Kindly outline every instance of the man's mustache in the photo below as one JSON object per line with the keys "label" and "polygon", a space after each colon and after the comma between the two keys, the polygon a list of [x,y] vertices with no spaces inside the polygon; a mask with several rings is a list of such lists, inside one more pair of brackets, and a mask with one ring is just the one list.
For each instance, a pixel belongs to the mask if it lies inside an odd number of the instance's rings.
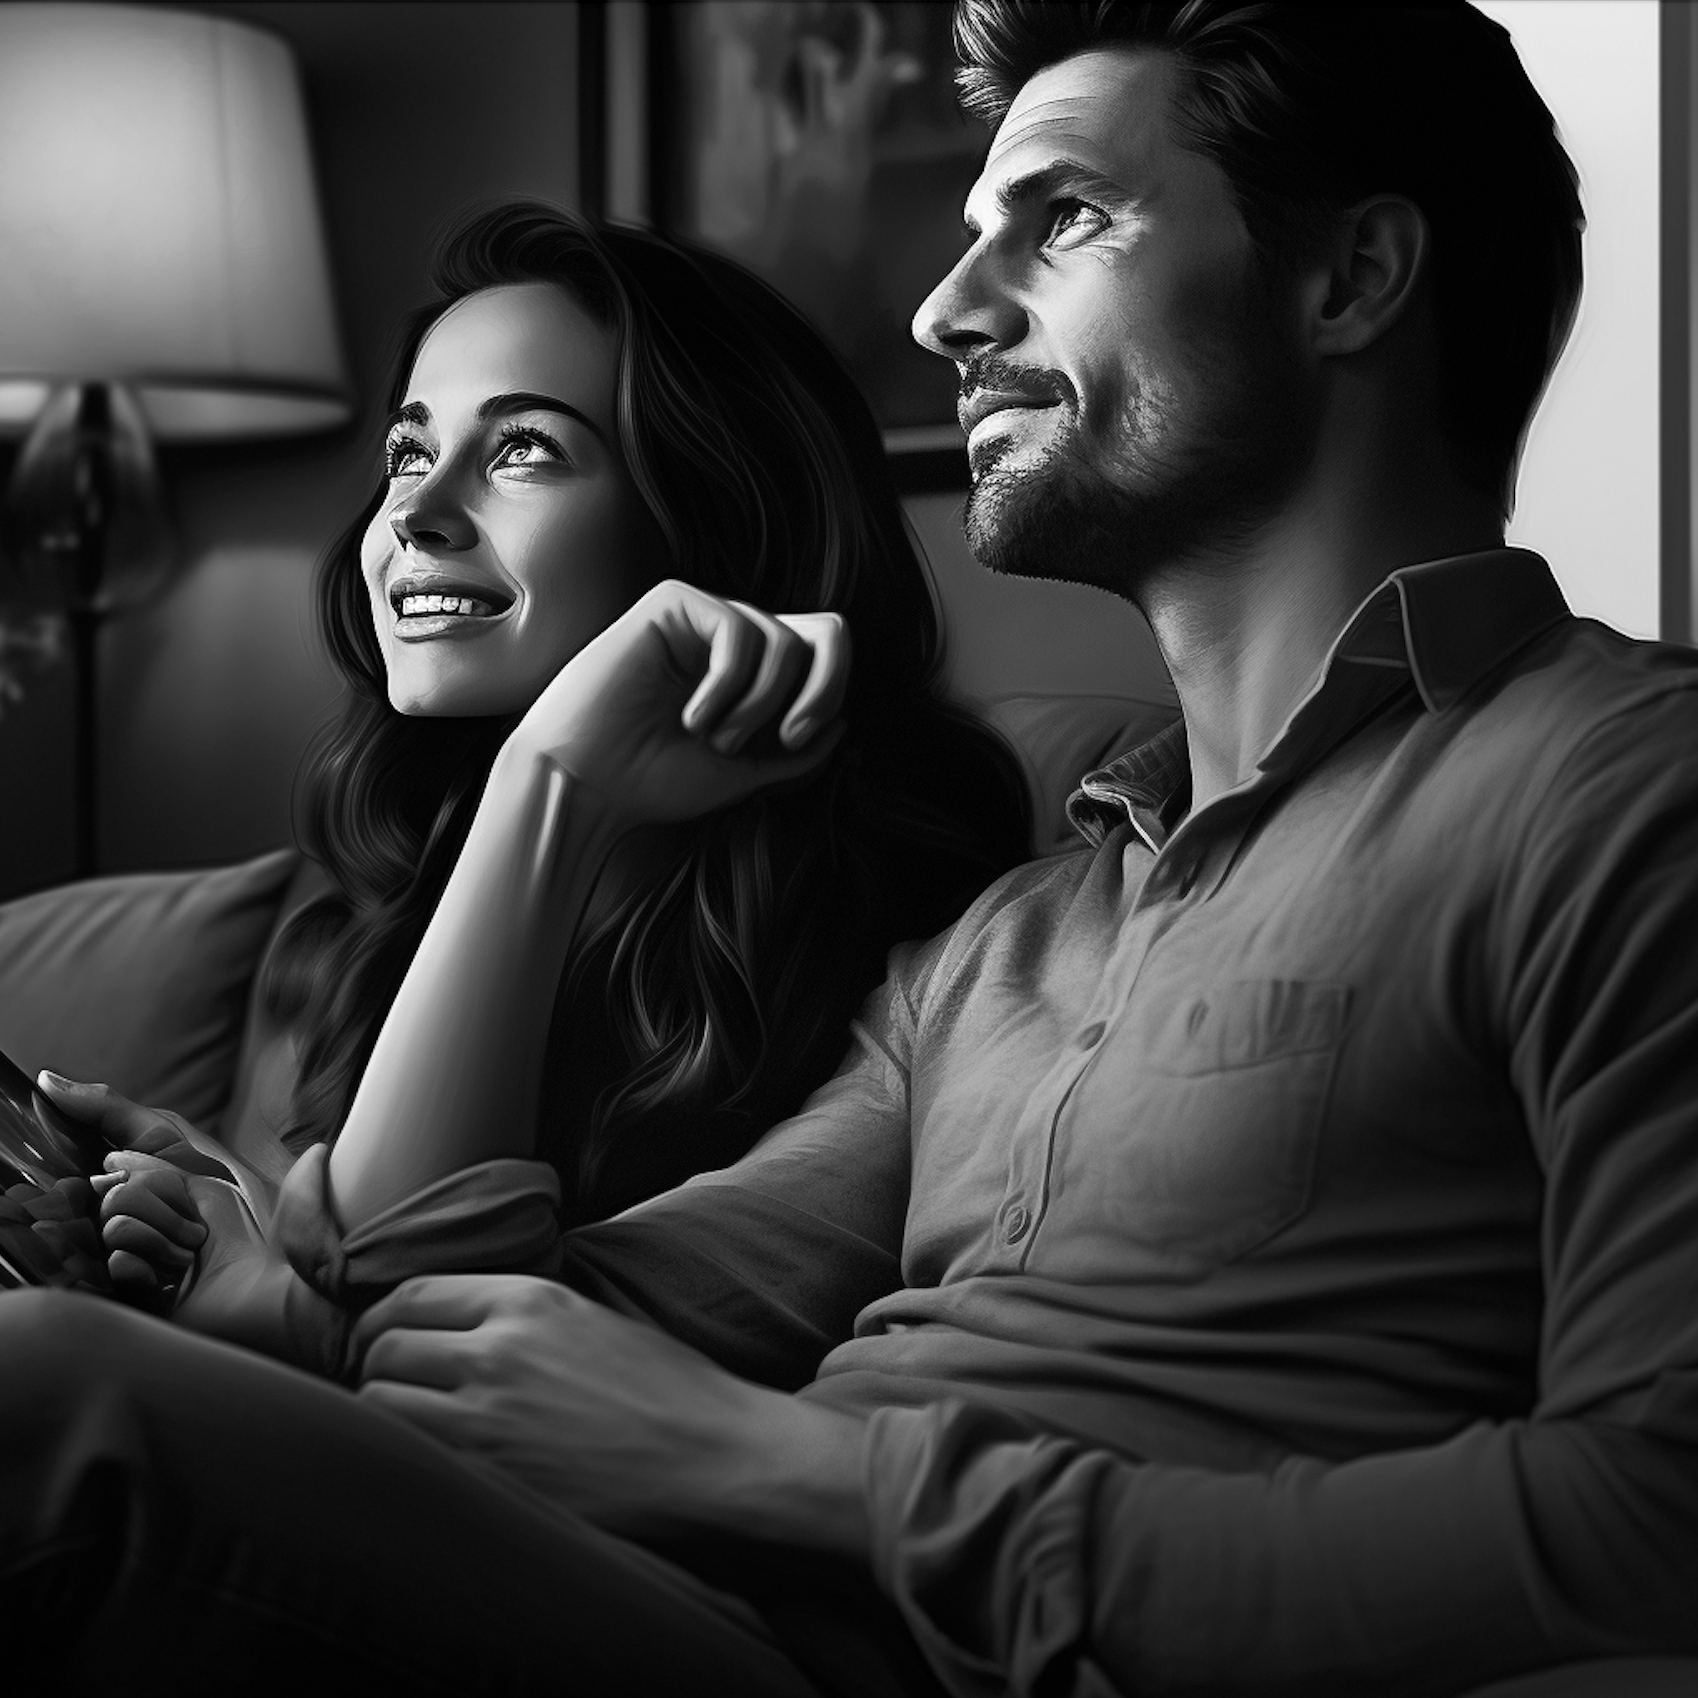
{"label": "man's mustache", "polygon": [[1016,396],[1039,403],[1077,404],[1077,391],[1065,374],[1055,369],[1016,364],[988,351],[968,356],[960,365],[959,401],[964,404],[976,393],[985,390]]}

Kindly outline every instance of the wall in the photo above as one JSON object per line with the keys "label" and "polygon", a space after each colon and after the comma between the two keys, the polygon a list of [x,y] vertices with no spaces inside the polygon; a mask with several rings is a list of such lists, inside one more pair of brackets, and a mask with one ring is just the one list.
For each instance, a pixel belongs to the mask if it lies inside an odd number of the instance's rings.
{"label": "wall", "polygon": [[1584,243],[1586,284],[1576,328],[1528,439],[1511,539],[1545,552],[1574,609],[1641,637],[1658,635],[1659,111],[1657,0],[1477,0],[1479,7],[1508,28],[1534,84],[1546,100],[1579,172],[1588,225]]}

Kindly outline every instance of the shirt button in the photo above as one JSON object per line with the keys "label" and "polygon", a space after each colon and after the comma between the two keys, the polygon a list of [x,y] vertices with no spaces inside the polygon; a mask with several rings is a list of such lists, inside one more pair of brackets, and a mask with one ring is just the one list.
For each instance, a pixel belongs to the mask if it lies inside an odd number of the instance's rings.
{"label": "shirt button", "polygon": [[1082,1048],[1091,1048],[1098,1044],[1104,1035],[1105,1029],[1104,1023],[1099,1021],[1091,1024],[1082,1030],[1079,1035],[1078,1042]]}
{"label": "shirt button", "polygon": [[1031,1223],[1031,1216],[1024,1206],[1017,1205],[1007,1213],[1004,1226],[1004,1235],[1007,1242],[1011,1244],[1019,1241],[1026,1233]]}

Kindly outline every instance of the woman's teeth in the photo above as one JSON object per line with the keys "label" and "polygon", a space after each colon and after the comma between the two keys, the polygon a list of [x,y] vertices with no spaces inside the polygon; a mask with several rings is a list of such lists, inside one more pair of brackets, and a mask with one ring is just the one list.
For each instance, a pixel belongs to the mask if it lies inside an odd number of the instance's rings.
{"label": "woman's teeth", "polygon": [[475,598],[432,595],[409,595],[400,599],[400,617],[417,616],[431,614],[450,614],[476,616],[490,616],[494,610],[490,604]]}

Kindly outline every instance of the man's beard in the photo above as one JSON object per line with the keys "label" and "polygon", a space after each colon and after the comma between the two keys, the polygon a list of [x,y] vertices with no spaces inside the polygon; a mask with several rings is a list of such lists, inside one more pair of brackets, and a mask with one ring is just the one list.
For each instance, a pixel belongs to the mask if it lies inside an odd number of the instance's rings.
{"label": "man's beard", "polygon": [[1054,438],[1037,461],[1002,471],[992,458],[975,480],[965,511],[966,540],[979,563],[1000,574],[1091,584],[1137,601],[1140,589],[1165,567],[1200,562],[1231,549],[1281,506],[1310,456],[1313,431],[1300,378],[1291,363],[1281,359],[1271,315],[1253,311],[1186,371],[1183,401],[1137,396],[1122,407],[1115,440],[1091,452],[1072,385],[1058,373],[1024,370],[991,359],[968,367],[963,388],[985,385],[1056,397],[1064,411]]}

